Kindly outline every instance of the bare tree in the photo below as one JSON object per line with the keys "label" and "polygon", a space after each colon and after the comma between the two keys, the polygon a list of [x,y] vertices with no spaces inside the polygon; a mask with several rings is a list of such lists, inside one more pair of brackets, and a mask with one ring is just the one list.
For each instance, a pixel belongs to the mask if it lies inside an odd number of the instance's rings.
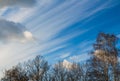
{"label": "bare tree", "polygon": [[43,79],[45,79],[47,72],[49,68],[48,62],[44,60],[45,59],[41,56],[36,56],[35,59],[31,60],[30,59],[27,63],[26,61],[26,71],[28,76],[30,80],[35,81],[46,81]]}
{"label": "bare tree", "polygon": [[20,65],[16,65],[18,66],[15,66],[10,69],[5,71],[5,73],[4,77],[0,80],[5,81],[28,81],[28,78],[25,72],[25,70],[24,72]]}
{"label": "bare tree", "polygon": [[[116,68],[118,60],[118,48],[117,50],[116,45],[117,37],[115,35],[100,33],[97,38],[96,43],[94,45],[94,51],[90,54],[92,54],[92,58],[89,60],[90,64],[90,69],[87,71],[89,71],[88,74],[90,81],[91,81],[92,78],[93,80],[93,81],[117,81],[116,78],[116,73],[115,75],[116,69],[114,68]],[[102,80],[101,79],[102,77]]]}
{"label": "bare tree", "polygon": [[18,64],[18,65],[11,68],[12,69],[5,70],[3,78],[2,77],[1,81],[120,81],[120,63],[118,60],[118,59],[120,52],[116,46],[118,38],[114,35],[110,34],[99,33],[97,38],[96,41],[96,42],[93,46],[94,50],[89,54],[91,54],[91,58],[84,63],[78,64],[80,63],[72,63],[65,60],[66,61],[60,61],[54,65],[54,66],[50,68],[47,61],[41,56],[39,55],[37,56],[33,59],[26,62],[22,64]]}
{"label": "bare tree", "polygon": [[70,63],[69,67],[67,66],[68,67],[64,66],[63,62],[60,62],[60,61],[56,64],[55,65],[52,70],[53,75],[54,79],[54,81],[82,81],[83,77],[83,71],[81,67],[80,68],[80,64],[74,63]]}
{"label": "bare tree", "polygon": [[68,71],[68,78],[72,79],[69,81],[83,81],[83,75],[84,77],[83,72],[84,72],[82,66],[80,64],[76,63],[72,63],[71,69]]}

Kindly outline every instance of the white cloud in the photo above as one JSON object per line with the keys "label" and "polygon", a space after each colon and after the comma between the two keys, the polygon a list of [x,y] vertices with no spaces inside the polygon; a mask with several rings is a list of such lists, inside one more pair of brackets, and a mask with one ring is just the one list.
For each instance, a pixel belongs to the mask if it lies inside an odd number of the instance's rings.
{"label": "white cloud", "polygon": [[66,60],[65,59],[62,63],[62,66],[67,69],[69,70],[72,69],[72,65],[74,65],[72,63]]}
{"label": "white cloud", "polygon": [[81,55],[76,55],[69,57],[70,60],[74,62],[80,62],[88,60],[91,56],[88,54],[79,54]]}
{"label": "white cloud", "polygon": [[28,31],[27,31],[25,27],[18,23],[16,23],[9,21],[1,19],[0,20],[0,42],[4,43],[5,42],[15,42],[19,41],[20,42],[24,42],[28,41],[33,40],[33,38],[32,34]]}
{"label": "white cloud", "polygon": [[63,59],[69,56],[70,56],[71,53],[65,53],[64,55],[64,53],[59,57]]}
{"label": "white cloud", "polygon": [[51,47],[48,51],[44,52],[47,54],[48,53],[54,52],[58,50],[66,47],[68,45],[62,45],[60,46],[56,46],[52,48]]}
{"label": "white cloud", "polygon": [[[0,13],[1,19],[3,17],[5,19],[16,22],[21,22],[28,17],[32,15],[32,14],[35,9],[34,10],[35,5],[37,2],[37,0],[0,0]],[[9,15],[5,16],[7,15],[3,16],[4,14],[4,13],[8,12],[6,11],[10,11],[11,12],[7,13]],[[15,12],[16,9],[13,8],[17,8],[17,12],[16,10]]]}
{"label": "white cloud", "polygon": [[[10,21],[13,21],[13,22],[21,22],[22,23],[24,20],[27,19],[28,17],[32,16],[33,13],[34,13],[35,10],[34,6],[33,8],[18,8],[18,11],[17,12],[14,12],[14,8],[13,11],[11,11],[11,13],[9,13],[10,14],[4,17],[6,19]],[[5,11],[4,11],[5,12]],[[12,13],[13,12],[13,13]],[[4,14],[4,13],[3,13]]]}

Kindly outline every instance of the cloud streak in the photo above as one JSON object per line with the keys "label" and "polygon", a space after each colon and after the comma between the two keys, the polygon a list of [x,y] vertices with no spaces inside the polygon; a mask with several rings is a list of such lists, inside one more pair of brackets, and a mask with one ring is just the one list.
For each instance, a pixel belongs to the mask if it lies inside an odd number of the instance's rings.
{"label": "cloud streak", "polygon": [[89,59],[90,59],[91,56],[88,54],[79,54],[81,55],[76,55],[69,57],[69,60],[71,60],[75,62],[84,62]]}

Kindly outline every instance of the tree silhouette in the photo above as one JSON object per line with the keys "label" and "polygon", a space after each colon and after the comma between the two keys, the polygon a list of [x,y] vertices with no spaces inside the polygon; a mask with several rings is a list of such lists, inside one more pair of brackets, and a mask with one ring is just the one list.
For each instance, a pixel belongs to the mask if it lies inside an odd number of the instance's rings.
{"label": "tree silhouette", "polygon": [[4,76],[1,80],[2,81],[28,81],[28,78],[26,72],[22,69],[20,65],[16,65],[18,66],[13,67],[10,69],[5,71],[5,75]]}
{"label": "tree silhouette", "polygon": [[116,46],[117,38],[116,36],[111,34],[99,33],[98,38],[97,36],[96,43],[92,46],[94,47],[94,51],[92,52],[91,53],[92,57],[89,61],[90,66],[88,74],[89,80],[90,81],[112,81],[110,80],[114,81],[118,81],[115,79],[117,78],[116,76],[116,72],[117,72],[115,68],[116,68],[118,61],[118,48]]}
{"label": "tree silhouette", "polygon": [[65,60],[66,61],[58,61],[55,65],[50,67],[48,64],[48,63],[43,57],[39,55],[37,56],[33,59],[28,60],[28,61],[21,64],[20,63],[17,65],[12,67],[11,69],[5,70],[3,78],[1,78],[1,81],[120,81],[120,63],[118,60],[120,52],[118,48],[116,46],[118,38],[115,35],[111,34],[99,33],[96,40],[96,43],[94,44],[93,45],[94,50],[90,53],[91,57],[90,59],[85,62],[80,64],[78,63],[72,63]]}
{"label": "tree silhouette", "polygon": [[45,79],[47,71],[48,71],[49,67],[48,62],[44,60],[42,56],[36,56],[35,59],[31,60],[30,59],[27,63],[26,61],[26,71],[28,76],[30,80],[37,81],[46,81],[43,79]]}

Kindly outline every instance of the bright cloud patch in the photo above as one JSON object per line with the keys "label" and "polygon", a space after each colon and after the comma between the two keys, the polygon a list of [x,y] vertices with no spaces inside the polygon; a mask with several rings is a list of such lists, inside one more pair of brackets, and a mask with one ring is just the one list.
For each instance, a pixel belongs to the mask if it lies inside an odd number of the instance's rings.
{"label": "bright cloud patch", "polygon": [[18,23],[11,22],[6,20],[1,19],[0,22],[0,42],[13,42],[11,41],[17,42],[15,41],[19,42],[17,41],[22,42],[24,42],[28,41],[33,40],[32,32],[31,34],[29,31],[27,31],[25,27]]}
{"label": "bright cloud patch", "polygon": [[27,7],[34,5],[36,2],[36,0],[0,0],[0,7],[2,8],[3,7],[10,6],[14,6]]}
{"label": "bright cloud patch", "polygon": [[26,32],[25,30],[24,35],[27,39],[32,39],[32,37],[33,37],[31,32],[27,31]]}

